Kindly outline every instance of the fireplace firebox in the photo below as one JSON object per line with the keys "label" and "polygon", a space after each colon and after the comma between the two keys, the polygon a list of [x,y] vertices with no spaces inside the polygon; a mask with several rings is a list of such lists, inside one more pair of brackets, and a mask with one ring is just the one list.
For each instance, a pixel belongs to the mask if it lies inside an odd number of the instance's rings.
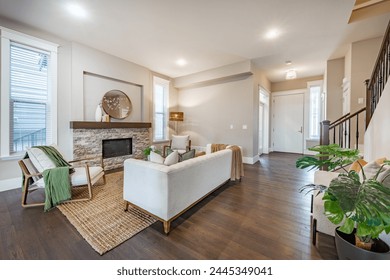
{"label": "fireplace firebox", "polygon": [[109,158],[122,156],[131,155],[132,153],[132,138],[123,138],[119,139],[106,139],[102,140],[102,156],[104,159]]}

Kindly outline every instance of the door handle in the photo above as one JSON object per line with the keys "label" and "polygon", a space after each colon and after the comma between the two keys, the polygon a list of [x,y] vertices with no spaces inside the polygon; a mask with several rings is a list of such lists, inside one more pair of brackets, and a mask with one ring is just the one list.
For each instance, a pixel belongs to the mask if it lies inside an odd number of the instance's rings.
{"label": "door handle", "polygon": [[297,132],[303,133],[303,127],[301,126],[300,130]]}

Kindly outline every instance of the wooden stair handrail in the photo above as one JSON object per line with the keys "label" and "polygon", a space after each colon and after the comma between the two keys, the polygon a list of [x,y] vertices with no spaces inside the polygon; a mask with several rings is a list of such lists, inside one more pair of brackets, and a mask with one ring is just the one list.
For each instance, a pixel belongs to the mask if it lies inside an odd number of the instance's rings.
{"label": "wooden stair handrail", "polygon": [[350,113],[348,113],[344,115],[338,119],[330,123],[330,125],[332,125],[338,122],[339,122],[339,121],[344,119],[350,115]]}
{"label": "wooden stair handrail", "polygon": [[366,107],[364,107],[362,108],[351,115],[350,114],[347,118],[343,119],[340,118],[340,121],[336,122],[336,121],[330,124],[329,129],[331,129],[338,125],[339,125],[344,122],[345,122],[350,119],[357,115],[366,110]]}

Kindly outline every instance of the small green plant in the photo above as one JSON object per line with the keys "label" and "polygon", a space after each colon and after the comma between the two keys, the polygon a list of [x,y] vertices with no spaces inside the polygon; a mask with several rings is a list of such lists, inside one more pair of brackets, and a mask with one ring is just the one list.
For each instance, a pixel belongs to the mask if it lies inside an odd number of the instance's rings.
{"label": "small green plant", "polygon": [[324,193],[323,199],[324,203],[325,215],[332,223],[337,224],[343,223],[338,230],[347,234],[349,234],[356,230],[356,235],[362,242],[371,243],[373,239],[377,239],[382,232],[390,233],[390,183],[386,180],[390,173],[378,179],[379,175],[385,170],[385,166],[390,165],[390,161],[385,161],[375,175],[371,178],[367,178],[362,167],[358,161],[362,171],[361,177],[355,170],[347,170],[346,167],[359,159],[359,154],[358,150],[346,149],[341,148],[337,145],[333,144],[313,147],[309,149],[318,153],[313,156],[306,156],[299,158],[296,162],[296,167],[301,169],[310,168],[310,170],[326,166],[330,171],[338,169],[342,169],[344,172],[330,182],[329,186],[310,184],[301,187],[300,191]]}
{"label": "small green plant", "polygon": [[149,156],[151,151],[152,151],[152,148],[150,147],[148,147],[143,150],[143,154],[146,156]]}
{"label": "small green plant", "polygon": [[155,146],[148,146],[150,147],[146,147],[143,151],[143,153],[147,158],[150,154],[152,150],[153,151],[156,153],[161,155],[162,153],[162,151],[158,149],[155,148]]}

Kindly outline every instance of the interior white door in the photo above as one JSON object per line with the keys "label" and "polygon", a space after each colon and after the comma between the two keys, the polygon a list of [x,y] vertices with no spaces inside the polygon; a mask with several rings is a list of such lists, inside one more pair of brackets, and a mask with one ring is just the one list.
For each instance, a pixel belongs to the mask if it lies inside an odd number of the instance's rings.
{"label": "interior white door", "polygon": [[273,150],[278,152],[303,153],[303,143],[304,105],[304,93],[297,93],[299,94],[278,95],[274,97],[273,102]]}

